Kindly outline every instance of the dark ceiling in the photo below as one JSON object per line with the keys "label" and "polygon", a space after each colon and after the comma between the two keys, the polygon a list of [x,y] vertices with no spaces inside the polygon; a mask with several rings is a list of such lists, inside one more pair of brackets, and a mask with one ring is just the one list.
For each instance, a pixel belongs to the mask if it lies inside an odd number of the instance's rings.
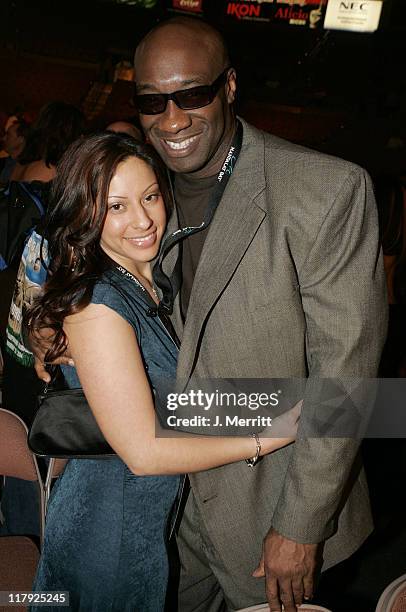
{"label": "dark ceiling", "polygon": [[[392,134],[406,140],[406,79],[404,66],[406,54],[406,0],[385,0],[381,27],[375,34],[362,34],[306,29],[296,26],[276,26],[266,23],[240,21],[227,18],[218,9],[220,0],[205,0],[206,17],[226,36],[239,77],[240,103],[243,107],[253,100],[272,104],[293,105],[343,113],[359,126],[360,138],[369,137],[372,122],[377,131],[384,130],[386,140]],[[124,59],[132,60],[134,49],[141,36],[161,18],[165,17],[167,0],[158,0],[156,8],[149,10],[116,4],[107,0],[35,0],[0,0],[0,53],[47,55],[97,64],[101,64],[109,57],[114,62]]]}

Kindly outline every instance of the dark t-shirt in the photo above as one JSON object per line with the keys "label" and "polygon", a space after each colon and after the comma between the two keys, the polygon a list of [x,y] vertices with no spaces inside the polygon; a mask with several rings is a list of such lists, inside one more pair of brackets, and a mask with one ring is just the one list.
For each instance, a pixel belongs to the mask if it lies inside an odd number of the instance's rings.
{"label": "dark t-shirt", "polygon": [[[174,191],[179,220],[180,227],[199,226],[203,220],[207,209],[210,197],[217,179],[217,175],[205,178],[201,178],[197,179],[187,174],[177,174],[175,178]],[[193,283],[203,247],[209,229],[208,227],[201,231],[184,239],[181,244],[182,262],[181,311],[184,319],[186,318],[187,310]]]}

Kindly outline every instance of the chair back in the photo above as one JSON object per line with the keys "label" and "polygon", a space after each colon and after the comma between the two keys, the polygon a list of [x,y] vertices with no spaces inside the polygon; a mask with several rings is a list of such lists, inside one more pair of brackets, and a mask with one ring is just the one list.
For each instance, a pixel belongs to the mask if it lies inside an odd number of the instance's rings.
{"label": "chair back", "polygon": [[[37,547],[31,539],[25,536],[0,536],[0,591],[15,591],[19,592],[32,591],[33,582],[35,577],[40,555]],[[0,610],[13,610],[13,612],[26,612],[27,608],[25,605],[11,607],[0,607]]]}
{"label": "chair back", "polygon": [[0,474],[4,476],[8,476],[31,481],[41,481],[41,478],[36,459],[29,449],[27,443],[27,439],[28,431],[27,427],[20,417],[6,409],[0,408]]}
{"label": "chair back", "polygon": [[406,573],[393,581],[388,585],[380,597],[375,612],[402,612],[406,611]]}
{"label": "chair back", "polygon": [[27,443],[28,429],[23,420],[15,414],[5,409],[0,408],[0,475],[18,478],[23,480],[36,481],[38,485],[40,512],[40,537],[42,546],[44,535],[46,511],[51,489],[52,479],[56,478],[63,470],[66,464],[66,459],[50,459],[45,479],[42,478],[35,455],[30,450]]}

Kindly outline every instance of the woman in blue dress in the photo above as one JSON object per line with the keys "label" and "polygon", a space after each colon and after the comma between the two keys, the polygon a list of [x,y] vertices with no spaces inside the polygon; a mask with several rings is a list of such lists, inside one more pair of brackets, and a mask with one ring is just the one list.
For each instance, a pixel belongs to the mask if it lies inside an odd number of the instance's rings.
{"label": "woman in blue dress", "polygon": [[[164,609],[168,572],[168,562],[166,549],[168,520],[179,489],[182,473],[207,469],[230,462],[251,458],[256,454],[257,442],[254,437],[158,437],[153,398],[165,378],[176,376],[177,342],[158,317],[148,316],[148,311],[159,302],[153,286],[150,262],[156,257],[166,224],[166,204],[169,200],[164,170],[152,149],[126,136],[105,133],[83,139],[73,144],[61,160],[53,187],[47,222],[47,235],[51,261],[48,280],[43,293],[30,313],[29,326],[34,332],[46,327],[53,330],[53,342],[45,360],[50,361],[63,353],[68,343],[75,367],[63,366],[64,374],[69,387],[82,387],[105,437],[117,454],[115,458],[95,460],[70,460],[54,488],[48,508],[45,543],[34,587],[34,591],[68,591],[70,596],[69,610],[85,612],[159,612]],[[261,455],[292,442],[292,438],[260,437]],[[290,423],[297,423],[298,409],[290,412]],[[54,608],[40,606],[38,612]]]}

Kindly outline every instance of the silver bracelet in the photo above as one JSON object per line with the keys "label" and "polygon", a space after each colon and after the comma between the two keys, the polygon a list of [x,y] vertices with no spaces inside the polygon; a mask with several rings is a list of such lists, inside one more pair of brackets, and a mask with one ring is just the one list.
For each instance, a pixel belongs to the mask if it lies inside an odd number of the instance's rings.
{"label": "silver bracelet", "polygon": [[261,448],[262,448],[261,444],[260,439],[257,433],[252,433],[251,436],[255,439],[256,443],[256,452],[254,457],[245,460],[248,466],[252,468],[256,465],[260,457]]}

